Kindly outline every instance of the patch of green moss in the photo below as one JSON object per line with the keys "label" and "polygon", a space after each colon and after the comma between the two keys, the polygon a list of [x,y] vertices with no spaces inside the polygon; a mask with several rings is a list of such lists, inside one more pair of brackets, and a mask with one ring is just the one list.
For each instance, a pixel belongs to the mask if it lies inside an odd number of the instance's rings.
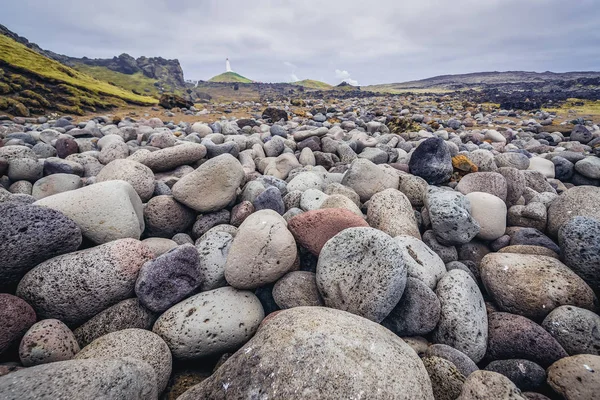
{"label": "patch of green moss", "polygon": [[21,75],[17,74],[11,74],[8,78],[11,83],[17,84],[23,86],[27,86],[30,82],[28,79]]}
{"label": "patch of green moss", "polygon": [[391,133],[395,133],[397,134],[405,132],[412,132],[421,130],[420,126],[411,119],[402,117],[392,117],[386,124],[389,129]]}
{"label": "patch of green moss", "polygon": [[13,91],[17,92],[22,90],[24,88],[20,85],[15,83],[10,83],[10,87],[14,90]]}
{"label": "patch of green moss", "polygon": [[50,107],[51,103],[42,96],[30,90],[25,90],[20,93],[21,96],[31,99],[36,100],[39,104],[41,106],[46,107]]}
{"label": "patch of green moss", "polygon": [[18,97],[14,97],[13,99],[23,104],[28,107],[41,107],[41,103],[35,99],[28,98],[20,96],[16,96]]}
{"label": "patch of green moss", "polygon": [[7,84],[0,82],[0,94],[7,94],[12,92],[12,91],[11,87]]}
{"label": "patch of green moss", "polygon": [[6,98],[6,104],[4,107],[5,110],[12,114],[16,116],[25,117],[29,117],[30,113],[29,109],[22,103],[12,98]]}
{"label": "patch of green moss", "polygon": [[0,97],[0,110],[6,110],[8,107],[9,106],[8,99]]}
{"label": "patch of green moss", "polygon": [[100,80],[109,82],[111,85],[128,90],[137,95],[142,95],[142,92],[149,93],[155,97],[159,97],[159,92],[155,84],[159,81],[146,77],[143,73],[139,72],[129,75],[114,71],[102,66],[92,66],[84,64],[77,64],[73,67],[77,70]]}
{"label": "patch of green moss", "polygon": [[56,104],[56,109],[66,114],[84,115],[84,111],[78,106],[74,106],[72,104],[71,106],[62,104]]}

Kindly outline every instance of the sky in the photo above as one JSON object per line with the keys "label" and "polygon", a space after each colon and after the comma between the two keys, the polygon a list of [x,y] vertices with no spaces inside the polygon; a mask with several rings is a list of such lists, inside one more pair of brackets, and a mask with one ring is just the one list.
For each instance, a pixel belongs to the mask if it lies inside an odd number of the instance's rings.
{"label": "sky", "polygon": [[107,58],[124,53],[134,56],[160,57],[180,60],[186,80],[206,80],[225,71],[225,58],[230,58],[232,70],[257,82],[287,82],[314,78],[334,85],[344,81],[357,85],[401,82],[448,74],[514,70],[563,72],[600,70],[600,0],[318,0],[105,0],[101,1],[45,0],[0,0],[0,23],[43,48],[74,57]]}

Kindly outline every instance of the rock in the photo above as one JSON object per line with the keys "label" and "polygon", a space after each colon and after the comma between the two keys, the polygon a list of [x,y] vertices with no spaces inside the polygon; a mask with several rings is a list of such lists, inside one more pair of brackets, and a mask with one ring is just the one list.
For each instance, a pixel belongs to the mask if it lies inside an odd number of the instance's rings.
{"label": "rock", "polygon": [[453,245],[467,243],[479,233],[480,227],[478,223],[471,215],[471,206],[467,197],[457,192],[443,190],[433,187],[429,189],[425,198],[425,203],[436,239],[443,245]]}
{"label": "rock", "polygon": [[380,323],[393,309],[401,298],[406,284],[407,270],[401,248],[391,237],[384,233],[375,229],[366,227],[359,227],[345,229],[328,241],[322,249],[318,260],[316,276],[318,286],[325,303],[329,307],[351,312]]}
{"label": "rock", "polygon": [[294,217],[288,221],[288,228],[300,245],[304,247],[313,254],[318,256],[327,241],[345,229],[353,227],[368,227],[368,224],[360,217],[348,210],[342,209],[328,208],[330,209],[311,210]]}
{"label": "rock", "polygon": [[262,118],[266,120],[270,120],[273,123],[278,122],[283,119],[284,121],[288,121],[288,115],[286,111],[284,110],[271,107],[269,107],[264,110],[262,114]]}
{"label": "rock", "polygon": [[512,314],[500,312],[493,312],[488,316],[489,330],[489,337],[486,358],[491,360],[512,359],[526,359],[546,367],[560,359],[568,355],[558,342],[546,331],[542,327],[530,320],[524,317]]}
{"label": "rock", "polygon": [[315,273],[307,271],[292,271],[277,281],[273,288],[273,297],[278,306],[282,309],[286,309],[295,307],[310,306],[320,306],[324,305],[323,301],[317,287]]}
{"label": "rock", "polygon": [[60,211],[75,222],[81,229],[83,235],[97,244],[101,244],[124,238],[130,238],[139,239],[144,230],[143,209],[141,200],[131,185],[123,181],[109,181],[88,186],[75,190],[58,194],[44,198],[35,202],[34,205],[41,206]]}
{"label": "rock", "polygon": [[576,125],[573,129],[570,135],[570,140],[573,141],[577,141],[583,144],[586,144],[592,140],[593,136],[592,132],[586,127],[583,125]]}
{"label": "rock", "polygon": [[199,216],[198,217],[192,228],[192,236],[195,238],[200,238],[207,232],[214,227],[220,225],[224,224],[228,224],[231,218],[231,214],[228,210],[224,209],[213,213],[210,213]]}
{"label": "rock", "polygon": [[433,356],[445,359],[453,363],[461,374],[467,377],[475,371],[479,370],[476,364],[466,355],[453,347],[443,344],[435,344],[428,347],[425,353],[426,356],[431,357]]}
{"label": "rock", "polygon": [[433,341],[437,343],[446,344],[459,350],[468,356],[475,362],[479,362],[485,356],[488,336],[487,315],[483,297],[475,281],[465,272],[461,270],[450,270],[438,283],[436,292],[441,304],[441,311],[439,324],[433,334]]}
{"label": "rock", "polygon": [[300,208],[306,211],[315,210],[320,209],[322,205],[329,196],[320,191],[315,189],[309,189],[302,193],[300,200]]}
{"label": "rock", "polygon": [[193,296],[177,304],[161,315],[154,325],[153,332],[162,337],[169,347],[174,357],[182,360],[193,359],[220,354],[237,349],[252,337],[264,317],[264,313],[261,303],[253,293],[248,291],[241,291],[231,287],[224,287]]}
{"label": "rock", "polygon": [[408,277],[407,279],[406,286],[401,299],[387,317],[383,320],[382,325],[394,332],[399,336],[415,336],[424,335],[432,331],[436,326],[440,318],[440,302],[435,293],[424,283],[419,279]]}
{"label": "rock", "polygon": [[199,256],[200,288],[203,291],[212,290],[227,285],[224,274],[225,264],[233,239],[232,235],[227,232],[214,232],[206,233],[196,245]]}
{"label": "rock", "polygon": [[190,165],[200,160],[206,156],[207,151],[205,146],[195,143],[186,143],[184,144],[158,150],[145,155],[138,161],[151,169],[155,172],[169,171],[183,165]]}
{"label": "rock", "polygon": [[574,164],[568,160],[560,156],[554,156],[551,161],[554,163],[555,171],[555,178],[562,181],[566,181],[570,180],[573,176],[574,170]]}
{"label": "rock", "polygon": [[479,224],[480,228],[477,238],[484,240],[491,241],[503,236],[506,229],[506,220],[507,210],[506,205],[502,199],[494,195],[482,192],[469,192],[466,196],[471,205],[471,217]]}
{"label": "rock", "polygon": [[70,325],[80,324],[110,306],[133,295],[134,285],[139,271],[143,264],[151,259],[152,255],[147,247],[139,241],[132,239],[122,239],[88,249],[55,257],[38,265],[24,276],[17,287],[17,295],[31,304],[40,318],[56,318]]}
{"label": "rock", "polygon": [[36,265],[46,260],[56,256],[74,251],[81,245],[82,237],[81,230],[73,221],[59,211],[21,203],[0,203],[0,273],[0,287],[17,284],[24,274]]}
{"label": "rock", "polygon": [[480,370],[472,373],[465,381],[460,395],[456,400],[485,400],[490,399],[523,400],[528,400],[521,393],[519,389],[506,377],[496,372]]}
{"label": "rock", "polygon": [[24,366],[29,367],[42,364],[69,360],[81,350],[73,333],[65,324],[58,320],[54,319],[46,319],[36,323],[26,332],[21,341],[19,348],[19,358]]}
{"label": "rock", "polygon": [[24,300],[16,296],[6,293],[0,293],[0,354],[19,341],[26,332],[36,321],[36,314],[32,307]]}
{"label": "rock", "polygon": [[8,177],[13,181],[25,180],[27,181],[34,182],[39,179],[43,177],[43,163],[42,163],[36,159],[26,158],[17,158],[9,161],[8,173]]}
{"label": "rock", "polygon": [[456,190],[466,195],[473,192],[483,192],[497,197],[506,202],[507,192],[507,182],[502,174],[495,172],[481,172],[479,173],[474,173],[466,175],[461,179],[456,187]]}
{"label": "rock", "polygon": [[564,263],[568,266],[586,282],[595,292],[600,292],[600,219],[578,216],[566,221],[561,227],[558,232],[558,238],[561,252]]}
{"label": "rock", "polygon": [[526,255],[506,253],[490,253],[484,257],[481,263],[481,278],[487,291],[501,310],[521,315],[536,320],[541,320],[554,309],[562,305],[572,305],[588,309],[594,310],[597,299],[588,285],[571,270],[555,258],[536,255]]}
{"label": "rock", "polygon": [[569,355],[586,354],[600,355],[600,316],[588,310],[573,306],[560,306],[552,311],[543,321],[542,326],[547,331],[559,342]]}
{"label": "rock", "polygon": [[80,346],[84,347],[96,339],[109,333],[131,328],[136,328],[150,330],[157,317],[149,310],[142,306],[137,298],[131,298],[122,301],[102,311],[80,326],[73,332]]}
{"label": "rock", "polygon": [[156,313],[162,313],[189,295],[201,285],[201,275],[198,268],[200,260],[195,247],[189,243],[174,248],[161,256],[144,264],[140,270],[135,286],[135,292],[143,306]]}
{"label": "rock", "polygon": [[121,141],[115,141],[109,143],[103,147],[98,156],[98,159],[102,164],[107,165],[111,162],[118,159],[126,159],[129,155],[129,148],[127,144]]}
{"label": "rock", "polygon": [[554,165],[550,160],[540,157],[532,157],[530,160],[530,164],[528,170],[532,170],[540,172],[544,177],[549,178],[555,178]]}
{"label": "rock", "polygon": [[557,259],[559,258],[558,254],[552,250],[545,247],[532,245],[510,245],[503,248],[498,251],[500,253],[513,253],[520,254],[539,255],[556,258]]}
{"label": "rock", "polygon": [[351,211],[362,219],[364,219],[364,215],[360,209],[352,200],[345,196],[340,194],[334,194],[328,196],[321,205],[321,209],[342,208]]}
{"label": "rock", "polygon": [[375,194],[389,188],[397,189],[399,181],[398,175],[394,172],[389,172],[379,167],[370,161],[365,159],[356,159],[352,163],[342,179],[342,184],[351,188],[360,196],[360,202],[366,202]]}
{"label": "rock", "polygon": [[411,156],[409,164],[410,173],[424,179],[430,184],[440,184],[448,181],[452,175],[453,169],[450,152],[444,140],[438,137],[432,137],[422,142],[415,150]]}
{"label": "rock", "polygon": [[574,167],[577,172],[586,177],[592,179],[600,179],[600,158],[595,156],[591,156],[577,162]]}
{"label": "rock", "polygon": [[533,362],[528,360],[518,359],[511,359],[509,360],[500,360],[494,361],[487,365],[485,370],[495,372],[503,375],[509,379],[520,389],[524,391],[529,390],[535,390],[545,383],[546,377],[545,369]]}
{"label": "rock", "polygon": [[149,236],[170,238],[176,234],[188,231],[194,223],[195,219],[195,212],[175,200],[172,196],[160,195],[150,199],[144,208],[144,217],[146,232]]}
{"label": "rock", "polygon": [[292,154],[284,153],[271,160],[272,160],[267,166],[264,171],[264,175],[268,175],[273,176],[279,179],[286,179],[291,171],[301,166],[296,157]]}
{"label": "rock", "polygon": [[175,108],[188,108],[193,107],[194,103],[185,99],[180,96],[173,94],[163,94],[160,98],[159,105],[168,110]]}
{"label": "rock", "polygon": [[78,175],[70,174],[52,174],[36,181],[32,188],[32,196],[37,200],[56,194],[78,189],[82,187],[83,183],[81,179]]}
{"label": "rock", "polygon": [[402,235],[394,238],[394,241],[399,244],[404,254],[404,260],[407,266],[408,272],[408,276],[418,279],[425,283],[431,290],[434,290],[438,282],[447,271],[443,260],[423,242],[411,236]]}
{"label": "rock", "polygon": [[600,220],[600,208],[597,206],[600,202],[600,188],[589,186],[576,186],[563,193],[552,203],[548,209],[548,224],[547,229],[549,234],[554,237],[558,237],[558,231],[563,224],[572,218],[578,216],[584,216]]}
{"label": "rock", "polygon": [[277,280],[291,270],[296,259],[297,253],[296,244],[294,238],[287,228],[285,220],[278,214],[271,210],[261,210],[252,214],[241,224],[230,248],[225,267],[225,278],[229,284],[239,289],[254,289]]}
{"label": "rock", "polygon": [[421,237],[413,209],[409,200],[403,193],[395,189],[387,189],[372,196],[369,202],[367,217],[367,221],[371,227],[378,229],[393,237],[401,235],[411,235],[420,240]]}
{"label": "rock", "polygon": [[529,158],[524,154],[517,152],[507,152],[496,155],[494,159],[496,164],[500,168],[507,167],[511,168],[515,168],[519,170],[525,170],[529,168],[530,162]]}
{"label": "rock", "polygon": [[560,253],[560,249],[553,241],[538,230],[534,228],[519,228],[516,232],[512,234],[510,244],[512,246],[528,246],[545,247],[555,253]]}
{"label": "rock", "polygon": [[0,398],[7,400],[35,400],[44,398],[53,399],[106,399],[113,398],[139,400],[156,399],[158,395],[155,382],[155,373],[151,366],[143,361],[128,358],[126,359],[92,360],[73,360],[50,363],[28,368],[14,372],[0,378]]}
{"label": "rock", "polygon": [[324,179],[319,174],[311,172],[302,172],[297,175],[291,180],[289,182],[287,186],[288,193],[292,192],[297,190],[303,192],[309,189],[315,189],[322,190],[324,183]]}
{"label": "rock", "polygon": [[460,394],[465,380],[465,376],[459,372],[457,368],[449,361],[445,359],[433,356],[429,356],[422,359],[424,365],[428,373],[430,378],[435,399],[438,400],[455,400]]}
{"label": "rock", "polygon": [[419,177],[407,174],[405,174],[400,176],[400,178],[398,190],[405,194],[409,200],[412,206],[418,207],[422,207],[424,203],[424,198],[427,192],[429,186],[427,182],[423,179]]}
{"label": "rock", "polygon": [[217,211],[228,205],[236,197],[236,191],[241,184],[244,178],[243,168],[237,159],[229,154],[224,154],[211,159],[202,165],[197,169],[181,178],[172,188],[174,198],[178,201],[191,208],[202,213]]}
{"label": "rock", "polygon": [[[181,396],[180,400],[207,398],[216,398],[224,395],[223,382],[227,383],[227,396],[234,398],[247,398],[257,393],[269,398],[279,397],[292,400],[312,398],[327,399],[341,399],[354,397],[361,392],[365,398],[423,399],[432,400],[433,395],[429,378],[423,364],[416,354],[403,340],[379,325],[349,313],[320,307],[297,307],[277,313],[266,321],[254,337],[242,348],[231,357],[210,377]],[[303,368],[288,368],[299,359],[303,360]],[[378,351],[372,351],[371,343],[378,343]],[[323,338],[317,343],[313,338]]]}
{"label": "rock", "polygon": [[253,203],[254,209],[257,211],[265,209],[269,209],[274,211],[281,215],[285,214],[285,206],[282,198],[281,193],[277,188],[272,186],[268,188],[257,196]]}
{"label": "rock", "polygon": [[127,329],[109,333],[95,340],[82,349],[76,356],[75,359],[120,359],[124,358],[141,360],[151,365],[156,375],[155,384],[159,394],[165,389],[171,374],[172,366],[172,357],[168,346],[159,336],[154,333],[147,330],[139,329]]}
{"label": "rock", "polygon": [[125,159],[119,159],[111,162],[104,167],[95,178],[97,183],[116,180],[126,181],[132,186],[143,202],[147,202],[151,198],[155,188],[154,174],[150,168],[136,161]]}
{"label": "rock", "polygon": [[600,371],[600,356],[594,355],[576,355],[578,356],[567,357],[560,360],[551,365],[548,369],[548,384],[558,393],[566,399],[573,400],[578,400],[591,399],[595,398],[600,391],[600,380],[598,377],[598,371]]}
{"label": "rock", "polygon": [[431,230],[427,230],[423,235],[423,242],[442,259],[445,264],[458,260],[458,253],[456,247],[452,246],[445,246],[439,243],[436,238],[435,233]]}
{"label": "rock", "polygon": [[519,200],[525,191],[526,185],[525,177],[522,171],[515,168],[503,167],[496,170],[505,178],[507,185],[507,191],[506,204],[510,206],[516,204]]}

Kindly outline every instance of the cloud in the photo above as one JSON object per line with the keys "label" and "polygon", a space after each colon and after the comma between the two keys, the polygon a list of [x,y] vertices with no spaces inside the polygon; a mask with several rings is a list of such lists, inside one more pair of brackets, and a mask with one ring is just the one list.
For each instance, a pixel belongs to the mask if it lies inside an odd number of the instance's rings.
{"label": "cloud", "polygon": [[354,86],[358,86],[358,81],[351,78],[351,76],[349,72],[345,70],[341,70],[337,69],[335,71],[335,77],[341,80],[342,81]]}
{"label": "cloud", "polygon": [[[100,8],[91,2],[64,0],[41,2],[37,0],[2,0],[2,24],[46,49],[77,57],[107,58],[125,52],[135,56],[159,56],[179,59],[187,79],[207,79],[222,72],[224,58],[231,57],[237,72],[254,80],[267,82],[288,80],[291,73],[314,79],[322,77],[331,84],[348,79],[366,84],[403,81],[445,74],[497,70],[535,70],[539,71],[600,70],[600,31],[597,27],[600,14],[600,3],[596,0],[579,0],[572,2],[561,0],[453,0],[405,0],[399,8],[396,0],[378,0],[368,8],[359,0],[306,0],[301,2],[261,0],[105,0]],[[340,79],[336,70],[341,64],[348,76]],[[81,15],[94,15],[91,20]]]}
{"label": "cloud", "polygon": [[291,82],[295,82],[300,81],[300,80],[295,73],[293,73],[289,76],[291,77]]}

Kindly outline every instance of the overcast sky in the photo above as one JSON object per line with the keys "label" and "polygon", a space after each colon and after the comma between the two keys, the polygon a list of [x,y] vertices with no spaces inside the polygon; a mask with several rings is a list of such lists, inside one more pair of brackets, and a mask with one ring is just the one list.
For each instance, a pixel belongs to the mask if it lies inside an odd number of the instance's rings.
{"label": "overcast sky", "polygon": [[0,23],[45,49],[76,57],[106,58],[126,52],[135,57],[144,55],[180,59],[186,79],[207,79],[225,71],[225,58],[229,57],[234,71],[256,81],[277,82],[315,78],[335,85],[345,80],[362,85],[407,81],[439,75],[472,72],[518,70],[563,72],[567,71],[600,70],[600,0],[317,0],[104,0],[100,1],[44,0],[1,0]]}

